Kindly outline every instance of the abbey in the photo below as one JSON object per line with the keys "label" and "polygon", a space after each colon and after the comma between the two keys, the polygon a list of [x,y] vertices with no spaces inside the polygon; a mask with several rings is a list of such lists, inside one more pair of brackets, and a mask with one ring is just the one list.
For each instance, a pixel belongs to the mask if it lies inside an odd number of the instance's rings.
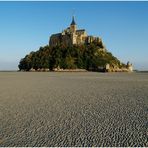
{"label": "abbey", "polygon": [[77,30],[77,26],[75,22],[74,15],[72,18],[72,21],[69,27],[60,33],[54,34],[52,34],[49,41],[49,45],[53,47],[54,46],[60,45],[62,44],[67,46],[76,45],[84,44],[88,44],[92,42],[102,42],[101,38],[92,36],[88,36],[85,30],[86,29]]}

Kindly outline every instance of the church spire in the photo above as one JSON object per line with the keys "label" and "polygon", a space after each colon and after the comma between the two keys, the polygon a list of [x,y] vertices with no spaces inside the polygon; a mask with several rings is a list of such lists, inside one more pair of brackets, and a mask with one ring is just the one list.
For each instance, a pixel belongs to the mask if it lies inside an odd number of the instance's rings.
{"label": "church spire", "polygon": [[74,16],[73,15],[71,25],[76,25]]}

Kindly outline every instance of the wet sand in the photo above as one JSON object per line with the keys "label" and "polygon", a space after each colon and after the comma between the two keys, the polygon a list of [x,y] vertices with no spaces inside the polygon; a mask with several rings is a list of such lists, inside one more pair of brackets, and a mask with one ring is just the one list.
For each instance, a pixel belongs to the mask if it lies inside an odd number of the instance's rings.
{"label": "wet sand", "polygon": [[85,147],[90,146],[137,146],[137,147],[144,146],[148,146],[147,140],[148,134],[148,73],[110,73],[76,72],[23,72],[0,72],[0,146],[31,146],[29,147],[36,146],[36,147],[43,146],[81,146]]}

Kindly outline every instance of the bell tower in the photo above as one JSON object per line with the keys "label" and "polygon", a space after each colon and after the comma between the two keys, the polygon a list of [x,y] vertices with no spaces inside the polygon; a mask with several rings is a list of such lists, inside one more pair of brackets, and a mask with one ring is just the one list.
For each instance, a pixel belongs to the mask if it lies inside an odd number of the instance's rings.
{"label": "bell tower", "polygon": [[76,31],[76,25],[74,15],[72,18],[72,21],[70,25],[70,31],[73,33],[77,32]]}

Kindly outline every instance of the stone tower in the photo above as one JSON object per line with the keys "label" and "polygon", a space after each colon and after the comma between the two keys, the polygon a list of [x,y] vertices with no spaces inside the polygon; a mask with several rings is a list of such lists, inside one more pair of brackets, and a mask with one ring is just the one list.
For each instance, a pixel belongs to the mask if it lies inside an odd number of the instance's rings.
{"label": "stone tower", "polygon": [[72,33],[76,32],[76,28],[77,30],[75,20],[73,15],[72,20],[72,21],[70,25],[70,30]]}
{"label": "stone tower", "polygon": [[70,25],[71,38],[72,44],[77,44],[76,37],[77,39],[76,31],[77,29],[74,17],[73,15],[72,20],[72,21]]}
{"label": "stone tower", "polygon": [[126,66],[129,72],[133,72],[133,65],[128,61]]}

